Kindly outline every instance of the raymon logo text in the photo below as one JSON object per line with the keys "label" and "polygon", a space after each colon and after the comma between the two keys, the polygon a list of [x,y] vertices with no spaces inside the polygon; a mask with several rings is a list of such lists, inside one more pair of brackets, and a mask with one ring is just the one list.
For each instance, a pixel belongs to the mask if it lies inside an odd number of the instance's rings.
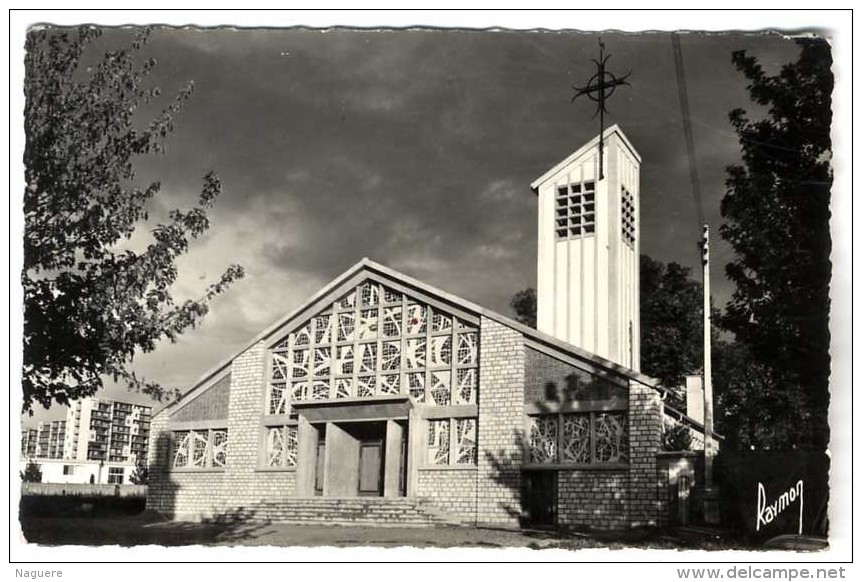
{"label": "raymon logo text", "polygon": [[803,501],[804,485],[801,479],[787,490],[783,492],[770,503],[767,502],[767,496],[765,487],[762,483],[758,482],[757,493],[757,513],[756,530],[760,532],[761,526],[768,525],[792,504],[798,500],[799,504],[798,534],[802,535],[802,527],[804,500]]}

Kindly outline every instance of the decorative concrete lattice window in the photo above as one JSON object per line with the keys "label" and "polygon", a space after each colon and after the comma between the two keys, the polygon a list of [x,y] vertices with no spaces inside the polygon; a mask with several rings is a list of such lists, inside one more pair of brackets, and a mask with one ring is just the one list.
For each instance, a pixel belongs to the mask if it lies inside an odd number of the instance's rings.
{"label": "decorative concrete lattice window", "polygon": [[441,405],[449,405],[451,401],[451,394],[450,390],[451,382],[451,372],[448,370],[436,371],[431,373],[431,378],[432,384],[429,392],[434,404]]}
{"label": "decorative concrete lattice window", "polygon": [[315,336],[314,340],[317,345],[331,343],[332,325],[332,315],[325,314],[314,318],[315,332]]}
{"label": "decorative concrete lattice window", "polygon": [[446,419],[428,421],[428,463],[438,465],[445,465],[449,463],[450,454],[450,421]]}
{"label": "decorative concrete lattice window", "polygon": [[423,373],[417,372],[411,372],[407,374],[409,395],[417,402],[425,402],[425,377]]}
{"label": "decorative concrete lattice window", "polygon": [[562,423],[561,462],[566,463],[589,463],[591,459],[591,423],[589,414],[564,414],[562,417]]}
{"label": "decorative concrete lattice window", "polygon": [[295,467],[297,460],[298,443],[296,426],[273,426],[266,429],[266,466],[272,468]]}
{"label": "decorative concrete lattice window", "polygon": [[555,198],[555,230],[557,239],[562,240],[592,236],[595,232],[595,182],[591,181],[581,182],[558,187]]}
{"label": "decorative concrete lattice window", "polygon": [[215,430],[211,432],[212,444],[212,449],[211,458],[213,467],[225,467],[227,459],[227,446],[228,442],[227,433],[227,429],[223,430]]}
{"label": "decorative concrete lattice window", "polygon": [[530,418],[530,460],[535,463],[552,463],[556,462],[557,439],[557,416],[534,416]]}
{"label": "decorative concrete lattice window", "polygon": [[477,465],[477,432],[476,419],[456,419],[455,424],[455,430],[457,439],[456,444],[456,449],[455,464]]}
{"label": "decorative concrete lattice window", "polygon": [[595,462],[624,462],[628,460],[627,434],[627,421],[626,414],[621,412],[601,413],[593,415],[595,442]]}
{"label": "decorative concrete lattice window", "polygon": [[270,414],[284,414],[287,408],[288,395],[286,383],[277,382],[273,381],[270,385],[269,403],[268,406]]}
{"label": "decorative concrete lattice window", "polygon": [[272,347],[266,415],[291,415],[290,402],[376,397],[403,394],[410,395],[415,402],[439,406],[477,404],[479,333],[475,325],[453,313],[367,279],[302,324]]}
{"label": "decorative concrete lattice window", "polygon": [[621,187],[621,200],[620,204],[621,212],[621,232],[622,238],[629,246],[634,247],[636,227],[634,196],[624,187]]}
{"label": "decorative concrete lattice window", "polygon": [[475,466],[477,462],[477,418],[428,419],[427,465],[464,465]]}
{"label": "decorative concrete lattice window", "polygon": [[172,467],[177,468],[225,468],[227,461],[227,455],[228,433],[227,429],[195,429],[197,430],[177,431],[173,433],[173,457]]}
{"label": "decorative concrete lattice window", "polygon": [[614,463],[624,463],[628,461],[627,413],[623,411],[603,412],[568,413],[530,416],[529,464],[595,465]]}
{"label": "decorative concrete lattice window", "polygon": [[457,389],[455,393],[455,399],[454,404],[470,404],[476,402],[477,380],[477,370],[473,368],[467,368],[457,370]]}

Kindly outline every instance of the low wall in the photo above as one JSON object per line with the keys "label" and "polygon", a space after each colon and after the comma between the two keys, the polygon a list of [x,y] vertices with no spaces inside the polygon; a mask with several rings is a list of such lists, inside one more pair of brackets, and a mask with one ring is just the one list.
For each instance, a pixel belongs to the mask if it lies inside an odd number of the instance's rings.
{"label": "low wall", "polygon": [[20,517],[82,517],[124,515],[135,515],[145,510],[147,496],[147,487],[134,485],[129,486],[111,485],[65,484],[23,483],[19,506]]}
{"label": "low wall", "polygon": [[97,484],[53,483],[21,483],[21,496],[70,496],[93,497],[115,496],[124,497],[140,497],[145,498],[147,494],[147,485],[119,485]]}

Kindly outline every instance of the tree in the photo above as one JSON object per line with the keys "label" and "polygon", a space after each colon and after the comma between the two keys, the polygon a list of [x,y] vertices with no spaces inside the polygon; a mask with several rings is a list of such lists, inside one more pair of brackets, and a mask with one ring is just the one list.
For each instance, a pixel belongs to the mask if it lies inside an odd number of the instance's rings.
{"label": "tree", "polygon": [[22,482],[29,483],[41,483],[43,474],[40,465],[34,461],[30,460],[27,464],[24,471],[19,472]]}
{"label": "tree", "polygon": [[675,388],[684,385],[684,376],[702,370],[703,354],[703,293],[701,284],[691,278],[691,269],[674,262],[665,264],[641,254],[640,267],[641,367],[644,373],[660,380],[667,388]]}
{"label": "tree", "polygon": [[519,322],[533,328],[537,328],[537,305],[536,292],[534,288],[527,288],[516,293],[510,301],[510,306],[513,310],[515,314],[515,319]]}
{"label": "tree", "polygon": [[149,477],[148,467],[144,459],[138,459],[134,470],[129,477],[130,483],[137,485],[148,485]]}
{"label": "tree", "polygon": [[687,451],[691,448],[692,437],[690,429],[682,423],[665,423],[664,429],[662,433],[661,442],[662,451]]}
{"label": "tree", "polygon": [[789,387],[762,362],[753,356],[745,343],[738,341],[728,342],[722,341],[713,344],[713,379],[715,403],[715,430],[725,438],[724,447],[738,450],[787,448],[787,443],[794,442],[794,434],[799,428],[795,421],[799,412],[795,409],[800,404],[798,387]]}
{"label": "tree", "polygon": [[[727,276],[737,285],[721,324],[744,345],[741,349],[748,361],[758,363],[750,378],[737,387],[744,402],[760,396],[755,392],[768,384],[773,406],[787,413],[780,422],[794,428],[783,435],[784,442],[772,442],[771,446],[824,448],[828,442],[829,314],[830,253],[829,208],[832,174],[830,159],[831,94],[833,85],[830,47],[823,39],[797,39],[801,54],[796,62],[784,66],[776,76],[768,76],[755,58],[742,51],[733,53],[732,62],[746,78],[751,99],[767,112],[755,120],[740,108],[730,112],[730,119],[739,139],[743,164],[728,167],[727,190],[720,206],[725,222],[719,231],[736,252],[736,258],[727,267]],[[742,416],[764,413],[752,410],[740,410]],[[749,420],[738,418],[740,425]]]}
{"label": "tree", "polygon": [[[643,373],[660,379],[667,388],[681,386],[685,376],[702,368],[702,286],[690,277],[690,269],[675,263],[665,264],[641,254],[640,263],[641,366]],[[528,288],[515,294],[510,303],[518,321],[535,328],[536,319],[536,295],[534,289]]]}
{"label": "tree", "polygon": [[132,161],[138,156],[163,152],[163,142],[173,129],[173,117],[192,93],[191,83],[145,127],[134,116],[139,107],[153,103],[159,97],[159,88],[144,85],[155,64],[151,58],[137,65],[134,58],[147,42],[148,31],[140,31],[128,48],[106,52],[101,60],[86,68],[81,62],[92,57],[93,44],[102,32],[93,26],[74,29],[34,29],[27,35],[25,63],[25,118],[24,267],[23,410],[31,413],[34,402],[47,407],[94,394],[107,376],[160,399],[167,392],[157,384],[140,378],[129,368],[137,351],[150,352],[162,338],[173,340],[207,314],[208,302],[244,274],[240,266],[232,265],[199,299],[175,304],[170,290],[177,277],[176,258],[187,251],[190,240],[198,237],[210,226],[206,214],[222,188],[215,174],[206,174],[197,206],[188,211],[172,210],[165,223],[147,226],[151,231],[152,242],[140,253],[121,247],[148,220],[147,205],[160,190],[159,182],[137,185]]}

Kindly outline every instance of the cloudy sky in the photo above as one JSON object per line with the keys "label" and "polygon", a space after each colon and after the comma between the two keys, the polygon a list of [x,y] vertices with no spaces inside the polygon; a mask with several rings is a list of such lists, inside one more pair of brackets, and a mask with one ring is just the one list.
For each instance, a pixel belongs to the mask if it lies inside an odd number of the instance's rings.
{"label": "cloudy sky", "polygon": [[[572,85],[582,85],[594,73],[597,33],[440,30],[186,29],[157,28],[143,52],[158,62],[152,78],[166,100],[192,79],[195,93],[179,115],[165,155],[138,160],[140,180],[161,179],[162,192],[150,213],[155,221],[171,208],[193,205],[203,173],[215,169],[225,188],[211,215],[211,229],[181,261],[176,297],[195,297],[231,263],[242,263],[248,275],[214,303],[202,326],[138,359],[135,369],[162,384],[183,388],[364,256],[500,312],[509,314],[508,300],[516,291],[536,284],[536,200],[528,184],[598,133],[593,103],[583,100],[571,104]],[[603,33],[611,71],[621,75],[631,71],[630,87],[620,88],[609,103],[609,123],[618,123],[641,155],[641,249],[653,258],[697,267],[699,226],[691,193],[671,41],[668,33],[633,34]],[[726,166],[739,161],[739,147],[726,115],[736,106],[751,110],[743,77],[731,64],[731,52],[745,48],[772,73],[799,54],[793,41],[776,34],[687,34],[681,36],[705,214],[713,232],[713,292],[720,305],[733,293],[722,271],[732,252],[717,237]],[[126,44],[132,35],[125,29],[106,33],[97,49]],[[146,401],[115,386],[104,395]],[[33,418],[58,417],[63,411],[53,410]]]}

